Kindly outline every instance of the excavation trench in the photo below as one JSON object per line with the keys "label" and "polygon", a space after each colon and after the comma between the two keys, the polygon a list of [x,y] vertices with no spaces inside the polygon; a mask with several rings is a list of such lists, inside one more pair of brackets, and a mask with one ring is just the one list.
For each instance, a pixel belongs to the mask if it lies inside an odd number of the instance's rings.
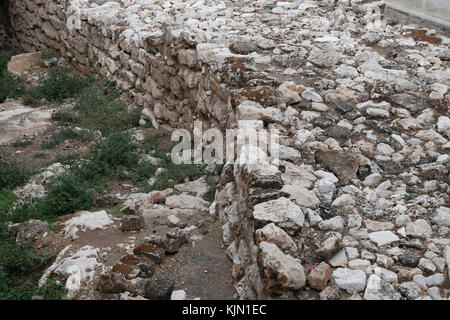
{"label": "excavation trench", "polygon": [[[235,108],[241,102],[250,99],[264,102],[272,92],[271,87],[241,88],[245,82],[242,78],[244,63],[240,55],[232,53],[226,47],[203,43],[195,33],[178,24],[151,30],[135,30],[126,23],[116,23],[113,18],[125,14],[119,5],[111,2],[99,7],[78,11],[66,1],[12,1],[10,3],[9,11],[12,26],[9,44],[23,52],[51,50],[69,61],[71,65],[79,71],[87,74],[93,71],[101,77],[113,80],[124,93],[126,99],[141,108],[143,118],[152,123],[154,127],[170,131],[179,128],[193,129],[194,120],[202,121],[203,128],[217,127],[224,130],[235,126]],[[165,261],[163,273],[176,274],[176,287],[185,288],[189,296],[205,299],[233,299],[235,291],[233,287],[245,273],[246,266],[239,262],[241,270],[232,277],[233,253],[223,250],[234,240],[241,244],[241,252],[250,246],[249,241],[253,241],[251,219],[246,218],[232,223],[240,227],[231,232],[228,216],[217,212],[218,220],[207,223],[207,231],[201,240],[183,248]],[[84,245],[96,246],[88,241],[90,237],[85,237],[73,246],[71,250],[81,249]],[[247,196],[235,192],[227,201],[246,202]],[[103,246],[114,246],[114,234]],[[245,265],[254,265],[257,259],[254,255]],[[223,243],[223,227],[227,225],[225,247]],[[80,17],[79,25],[71,26],[70,22]],[[247,210],[245,206],[240,209],[245,217]],[[248,284],[239,286],[252,291]],[[242,188],[247,189],[246,181]],[[124,242],[125,238],[115,240]],[[246,189],[238,192],[247,193]]]}
{"label": "excavation trench", "polygon": [[[182,1],[173,5],[155,1],[96,1],[95,5],[87,1],[33,0],[27,1],[11,0],[9,11],[13,32],[10,44],[24,52],[52,49],[83,73],[93,72],[116,83],[131,104],[142,109],[142,117],[156,128],[172,131],[179,128],[194,129],[195,120],[201,121],[203,129],[218,128],[223,132],[229,128],[270,130],[278,129],[283,138],[280,144],[280,162],[266,158],[257,165],[225,164],[209,214],[216,216],[211,253],[217,252],[222,243],[233,265],[227,270],[239,298],[248,299],[275,297],[305,299],[322,299],[361,298],[357,292],[366,298],[399,299],[407,294],[381,278],[377,273],[394,270],[396,282],[411,281],[420,259],[411,262],[409,240],[395,218],[416,205],[410,204],[409,183],[401,175],[414,167],[426,175],[439,174],[438,179],[448,182],[448,167],[444,165],[448,151],[448,121],[443,106],[448,105],[448,38],[432,32],[415,32],[409,27],[388,24],[382,17],[383,2],[342,1],[337,4],[291,1],[268,5],[263,1],[242,1],[224,4],[220,1]],[[441,257],[449,240],[432,231],[430,218],[437,209],[447,213],[448,197],[444,192],[435,199],[429,213],[405,222],[409,238],[434,244]],[[428,146],[431,156],[424,158],[401,154],[406,140],[412,143],[411,150],[421,143]],[[420,266],[426,272],[440,267],[440,280],[448,270],[439,256],[436,266],[430,261],[427,266]],[[206,286],[209,278],[200,276],[201,270],[186,268],[180,272],[195,273],[194,282]],[[252,146],[236,151],[240,154],[253,156],[263,151]],[[182,257],[196,265],[194,254],[188,250]],[[423,229],[429,239],[423,240],[417,229]],[[422,47],[430,51],[426,58],[420,54]],[[206,254],[198,257],[199,264],[208,259]],[[357,266],[352,269],[348,260],[350,255]],[[391,246],[406,242],[405,249]],[[413,74],[406,70],[412,66],[418,70]],[[378,178],[369,174],[382,172]],[[424,252],[413,251],[420,258]],[[385,210],[394,213],[385,217]]]}

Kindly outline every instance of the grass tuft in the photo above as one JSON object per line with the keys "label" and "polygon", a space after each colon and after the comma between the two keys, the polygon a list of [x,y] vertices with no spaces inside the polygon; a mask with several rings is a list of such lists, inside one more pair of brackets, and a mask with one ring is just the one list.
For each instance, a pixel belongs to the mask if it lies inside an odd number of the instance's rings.
{"label": "grass tuft", "polygon": [[63,129],[57,133],[52,134],[52,135],[49,140],[42,143],[41,147],[44,149],[53,149],[58,145],[62,143],[67,140],[72,140],[80,138],[80,134],[75,131],[74,130],[69,128],[70,129]]}
{"label": "grass tuft", "polygon": [[49,102],[61,103],[66,99],[78,96],[87,87],[95,81],[92,77],[83,77],[71,74],[71,70],[67,67],[61,66],[56,66],[51,68],[46,76],[39,80],[38,85],[27,89],[24,96],[24,103],[35,106],[39,106],[42,100],[44,99]]}
{"label": "grass tuft", "polygon": [[75,124],[80,127],[88,129],[92,131],[100,131],[102,134],[107,135],[117,132],[123,131],[138,126],[140,116],[137,110],[129,112],[120,99],[120,92],[113,87],[112,84],[106,81],[99,83],[95,83],[85,89],[78,97],[73,107],[58,108],[53,117],[65,123]]}
{"label": "grass tuft", "polygon": [[18,77],[12,74],[7,71],[7,65],[11,57],[15,52],[11,50],[0,50],[0,103],[3,103],[8,97],[13,99],[17,98],[22,95],[25,89],[24,81]]}

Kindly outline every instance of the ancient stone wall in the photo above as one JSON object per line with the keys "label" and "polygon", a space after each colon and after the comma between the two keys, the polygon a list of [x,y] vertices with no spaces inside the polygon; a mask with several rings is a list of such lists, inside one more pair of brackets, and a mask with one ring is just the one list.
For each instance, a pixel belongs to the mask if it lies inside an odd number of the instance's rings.
{"label": "ancient stone wall", "polygon": [[[138,106],[146,109],[145,115],[154,122],[168,123],[172,128],[190,127],[194,119],[201,119],[207,124],[224,127],[233,122],[233,110],[237,103],[231,99],[234,75],[226,73],[224,57],[232,59],[234,55],[225,48],[206,44],[206,40],[185,26],[175,23],[165,24],[162,19],[150,19],[150,23],[145,23],[143,18],[155,5],[145,5],[127,6],[118,2],[108,2],[100,6],[84,1],[66,1],[52,0],[48,1],[28,0],[26,1],[12,1],[10,11],[15,32],[13,45],[27,52],[36,50],[53,49],[69,60],[79,70],[85,72],[95,72],[101,76],[116,81],[119,87],[130,95]],[[171,16],[164,18],[171,21]]]}
{"label": "ancient stone wall", "polygon": [[[257,74],[250,66],[244,77],[243,72],[248,59],[245,48],[238,49],[233,53],[221,43],[207,44],[207,32],[199,33],[199,29],[191,28],[185,24],[177,24],[170,16],[144,23],[145,12],[161,7],[149,4],[130,6],[117,2],[108,2],[101,5],[90,5],[88,1],[28,0],[24,1],[12,1],[10,11],[14,32],[13,45],[26,52],[51,49],[70,61],[75,68],[82,72],[93,72],[107,79],[115,80],[120,89],[130,96],[136,105],[142,108],[142,115],[157,127],[161,124],[176,128],[184,127],[191,128],[194,120],[202,120],[205,125],[223,129],[235,127],[237,106],[250,99],[268,105],[276,103],[277,94],[272,86],[264,85],[266,75]],[[271,189],[270,178],[279,179],[279,173],[270,173],[270,177],[252,176],[246,168],[236,165],[236,172],[229,177],[230,183],[227,187],[229,199],[232,207],[228,216],[223,198],[217,209],[224,224],[224,241],[233,260],[238,258],[232,254],[233,248],[246,255],[252,250],[257,250],[253,237],[254,232],[251,211],[252,205],[267,200],[263,189],[270,185],[269,197],[276,198],[277,192]],[[246,260],[241,256],[242,262],[237,262],[233,270],[233,275],[242,296],[248,298],[256,297],[247,280],[249,276],[239,280],[248,273],[245,268],[250,268],[254,277],[259,273],[255,252]],[[274,117],[282,118],[281,112],[274,108],[265,109],[259,104],[250,105],[249,114],[240,117],[245,121],[251,118],[255,112],[261,119],[259,128],[263,128],[263,119],[272,122]],[[257,183],[260,178],[264,184],[253,190],[250,185]],[[241,216],[232,216],[237,206]],[[263,296],[262,283],[259,287],[259,297]],[[233,166],[228,165],[225,172],[233,171]],[[269,84],[278,84],[278,80],[270,79]],[[244,42],[239,45],[244,47],[248,45]],[[164,19],[172,23],[162,23]],[[253,196],[252,192],[261,194]]]}
{"label": "ancient stone wall", "polygon": [[[265,1],[238,1],[225,4],[219,0],[181,1],[133,0],[110,1],[12,0],[10,12],[15,33],[14,45],[25,51],[55,49],[81,71],[94,72],[117,83],[143,111],[143,116],[157,125],[192,128],[195,119],[203,120],[206,127],[280,130],[280,161],[267,159],[258,165],[226,164],[216,193],[215,211],[223,223],[223,241],[234,264],[232,274],[239,297],[250,299],[280,294],[284,297],[308,298],[307,287],[321,292],[321,298],[337,297],[337,291],[364,292],[365,298],[400,299],[398,282],[405,282],[403,295],[407,295],[413,276],[438,272],[443,284],[448,248],[448,220],[430,218],[436,215],[448,217],[449,163],[448,94],[450,79],[448,38],[401,25],[390,25],[382,19],[382,1],[360,5],[361,1],[284,1],[271,6]],[[411,184],[419,186],[420,201],[408,202]],[[261,154],[261,149],[251,146],[238,151],[238,156]],[[409,250],[412,245],[422,248],[420,253]],[[433,250],[421,257],[427,245]]]}
{"label": "ancient stone wall", "polygon": [[421,0],[387,0],[386,3],[397,5],[404,8],[415,11],[434,17],[441,19],[445,21],[449,21],[450,17],[450,3],[445,0],[435,0],[431,1]]}
{"label": "ancient stone wall", "polygon": [[4,48],[7,47],[8,47],[9,42],[9,38],[7,34],[6,30],[3,24],[0,24],[0,47]]}
{"label": "ancient stone wall", "polygon": [[9,46],[9,35],[8,37],[9,31],[9,10],[8,12],[9,5],[9,1],[4,1],[0,3],[0,48],[4,48]]}

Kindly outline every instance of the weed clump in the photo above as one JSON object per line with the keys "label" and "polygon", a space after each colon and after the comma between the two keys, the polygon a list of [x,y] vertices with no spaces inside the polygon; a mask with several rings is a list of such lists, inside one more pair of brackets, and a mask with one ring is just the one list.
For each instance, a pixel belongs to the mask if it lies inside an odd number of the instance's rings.
{"label": "weed clump", "polygon": [[[162,134],[158,133],[146,138],[142,143],[142,149],[148,152],[152,152],[152,156],[160,159],[159,164],[153,164],[143,158],[143,160],[139,162],[137,167],[124,177],[130,179],[135,183],[139,185],[147,192],[155,190],[161,190],[172,187],[177,184],[183,183],[187,180],[193,181],[203,176],[207,176],[211,175],[203,166],[192,164],[183,164],[177,165],[172,162],[170,152],[173,146],[172,144],[165,145],[161,145]],[[156,174],[156,173],[159,168],[165,169]],[[152,183],[148,183],[149,178],[153,178]]]}
{"label": "weed clump", "polygon": [[25,89],[25,86],[23,80],[16,76],[8,72],[7,65],[12,55],[14,54],[13,51],[5,50],[1,50],[0,53],[0,103],[2,103],[8,98],[16,98],[22,95]]}
{"label": "weed clump", "polygon": [[17,162],[9,158],[5,153],[0,151],[0,189],[8,188],[12,189],[26,182],[31,174],[31,171],[26,169],[18,164]]}
{"label": "weed clump", "polygon": [[58,54],[53,49],[49,49],[41,52],[41,60],[47,60],[51,59],[59,57],[58,56]]}
{"label": "weed clump", "polygon": [[26,147],[32,144],[32,141],[30,140],[18,140],[14,142],[9,145],[14,148]]}
{"label": "weed clump", "polygon": [[42,296],[44,300],[62,300],[66,292],[65,286],[61,282],[50,279],[40,288],[38,288],[38,279],[36,275],[30,280],[20,284],[21,281],[14,275],[9,273],[0,265],[0,300],[31,300],[33,296]]}
{"label": "weed clump", "polygon": [[42,200],[37,203],[37,209],[40,215],[45,217],[58,216],[74,213],[79,210],[89,209],[93,206],[94,202],[93,194],[90,190],[90,185],[88,182],[84,181],[69,173],[70,174],[64,174],[51,181],[47,186],[47,196]]}
{"label": "weed clump", "polygon": [[[60,299],[64,293],[63,289],[54,282],[48,283],[40,289],[37,288],[37,279],[29,281],[20,281],[16,278],[26,275],[33,274],[40,270],[44,267],[53,259],[53,255],[45,255],[38,254],[27,245],[17,245],[15,239],[15,233],[9,228],[7,223],[10,217],[8,213],[14,205],[16,197],[9,189],[1,189],[0,192],[0,300],[13,299],[29,299],[36,294],[43,295],[45,299]],[[33,277],[37,278],[37,274]]]}
{"label": "weed clump", "polygon": [[38,85],[27,89],[24,97],[25,103],[37,106],[39,105],[42,99],[52,102],[60,103],[66,99],[78,96],[88,86],[93,83],[94,79],[91,77],[83,77],[71,74],[71,70],[67,67],[63,66],[56,66],[51,68],[46,76],[39,80]]}
{"label": "weed clump", "polygon": [[80,134],[72,129],[68,128],[70,129],[63,129],[57,133],[52,134],[50,140],[43,142],[41,146],[44,149],[53,149],[58,145],[67,140],[72,140],[80,138]]}
{"label": "weed clump", "polygon": [[115,133],[95,143],[91,148],[87,155],[82,159],[77,159],[77,157],[70,157],[67,161],[72,164],[68,172],[50,179],[46,184],[46,196],[41,199],[32,199],[23,203],[21,206],[17,207],[11,215],[12,221],[24,221],[30,219],[52,220],[59,216],[73,213],[80,210],[87,210],[93,207],[96,194],[100,192],[100,185],[110,177],[117,176],[119,172],[125,168],[132,168],[138,165],[138,159],[137,146],[133,142],[131,136],[125,133]]}
{"label": "weed clump", "polygon": [[60,107],[54,114],[55,118],[65,123],[71,123],[93,131],[100,131],[103,135],[108,135],[113,133],[123,131],[135,127],[139,124],[139,112],[136,110],[129,112],[120,99],[120,93],[110,82],[102,81],[103,82],[93,84],[85,89],[77,98],[73,107],[64,108]]}

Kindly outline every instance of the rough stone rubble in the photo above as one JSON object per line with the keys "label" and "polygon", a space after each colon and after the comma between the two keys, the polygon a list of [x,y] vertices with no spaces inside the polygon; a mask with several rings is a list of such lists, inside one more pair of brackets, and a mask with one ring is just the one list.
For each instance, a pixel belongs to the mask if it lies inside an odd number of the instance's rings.
{"label": "rough stone rubble", "polygon": [[[281,162],[255,166],[225,164],[212,212],[223,222],[223,241],[234,264],[232,274],[237,292],[242,299],[266,298],[375,299],[448,299],[450,252],[450,174],[449,37],[419,27],[390,23],[382,19],[383,2],[363,4],[359,1],[285,1],[267,5],[267,1],[76,1],[81,10],[82,24],[68,30],[67,23],[76,18],[69,1],[11,1],[11,13],[17,46],[26,51],[48,48],[56,49],[80,70],[96,69],[99,74],[115,81],[143,111],[141,116],[156,125],[191,128],[194,119],[204,120],[204,126],[279,129],[281,146]],[[130,223],[140,223],[138,217]]]}
{"label": "rough stone rubble", "polygon": [[[123,216],[119,218],[114,217],[103,210],[95,212],[79,211],[61,223],[63,248],[54,262],[44,273],[39,283],[40,287],[50,278],[65,282],[68,299],[119,299],[124,300],[147,299],[187,299],[187,293],[177,286],[176,279],[181,277],[169,268],[166,260],[172,260],[168,256],[178,255],[183,246],[187,243],[194,245],[203,239],[206,230],[204,217],[208,215],[210,203],[194,194],[203,194],[207,186],[203,178],[195,181],[177,185],[172,189],[148,193],[134,193],[121,197],[125,200],[121,211]],[[15,226],[19,231],[17,237],[18,242],[36,243],[39,238],[48,239],[49,227],[47,223],[36,220],[32,220]],[[98,232],[98,237],[94,236],[89,231]],[[182,278],[184,284],[191,279]],[[209,255],[207,260],[212,260]]]}

